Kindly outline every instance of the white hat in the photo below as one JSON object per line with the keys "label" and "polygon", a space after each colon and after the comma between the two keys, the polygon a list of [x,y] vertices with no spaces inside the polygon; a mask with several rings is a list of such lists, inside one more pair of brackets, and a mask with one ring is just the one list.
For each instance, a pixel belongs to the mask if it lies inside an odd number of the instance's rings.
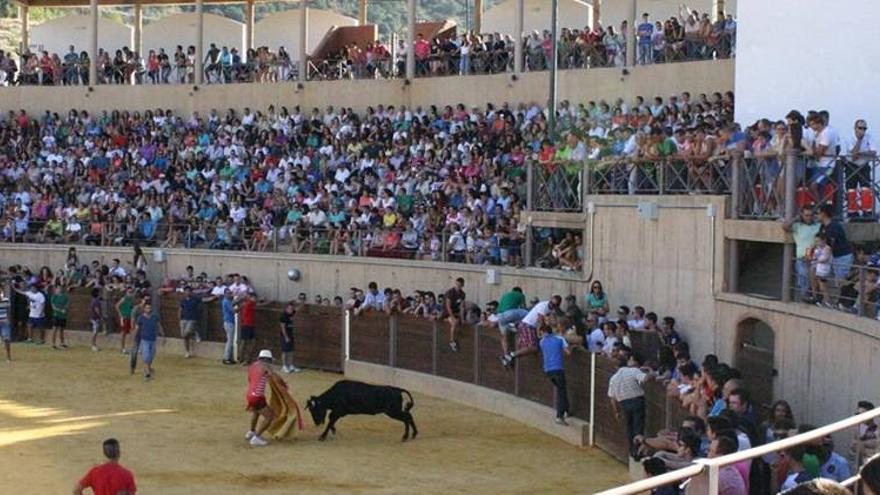
{"label": "white hat", "polygon": [[264,349],[259,352],[258,357],[260,359],[265,359],[272,360],[273,356],[271,350],[267,349]]}

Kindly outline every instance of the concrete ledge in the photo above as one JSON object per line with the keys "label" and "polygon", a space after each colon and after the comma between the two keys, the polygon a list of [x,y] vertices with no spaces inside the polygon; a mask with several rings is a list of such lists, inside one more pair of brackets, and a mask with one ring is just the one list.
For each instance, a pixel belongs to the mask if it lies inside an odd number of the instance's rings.
{"label": "concrete ledge", "polygon": [[392,385],[455,402],[513,419],[576,446],[583,447],[588,446],[589,423],[575,418],[568,419],[570,426],[562,426],[555,423],[555,410],[532,401],[476,385],[418,372],[389,367],[370,363],[349,360],[345,362],[344,368],[346,377],[362,381]]}

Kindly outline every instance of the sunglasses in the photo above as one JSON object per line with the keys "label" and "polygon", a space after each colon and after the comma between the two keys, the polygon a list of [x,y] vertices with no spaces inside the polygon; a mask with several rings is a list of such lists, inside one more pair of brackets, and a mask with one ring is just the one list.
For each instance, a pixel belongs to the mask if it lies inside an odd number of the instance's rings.
{"label": "sunglasses", "polygon": [[860,126],[856,128],[859,130],[865,130],[869,129],[865,126]]}

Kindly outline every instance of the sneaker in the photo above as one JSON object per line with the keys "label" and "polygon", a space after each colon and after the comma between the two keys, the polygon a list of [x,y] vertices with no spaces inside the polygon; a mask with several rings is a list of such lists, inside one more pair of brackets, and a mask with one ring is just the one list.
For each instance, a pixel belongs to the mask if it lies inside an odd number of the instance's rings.
{"label": "sneaker", "polygon": [[203,340],[197,332],[195,336],[195,340],[198,344],[199,343]]}
{"label": "sneaker", "polygon": [[152,374],[148,373],[147,372],[144,376],[144,381],[148,381],[152,380]]}
{"label": "sneaker", "polygon": [[290,368],[287,366],[285,365],[281,368],[283,373],[290,373]]}
{"label": "sneaker", "polygon": [[100,350],[100,348],[95,345],[94,345],[90,347],[93,352],[99,352]]}
{"label": "sneaker", "polygon": [[227,365],[234,365],[235,363],[234,361],[226,359],[225,358],[222,362],[222,364]]}
{"label": "sneaker", "polygon": [[191,353],[187,352],[186,354],[185,352],[184,358],[186,359],[190,359],[192,357]]}
{"label": "sneaker", "polygon": [[449,346],[453,353],[454,352],[458,352],[459,350],[459,346],[457,342],[455,341],[451,341],[450,343],[449,341]]}
{"label": "sneaker", "polygon": [[565,419],[564,417],[558,417],[554,420],[556,424],[561,425],[568,426],[569,424]]}
{"label": "sneaker", "polygon": [[246,441],[247,440],[251,440],[255,435],[255,432],[253,431],[248,431],[245,436]]}
{"label": "sneaker", "polygon": [[68,349],[69,347],[65,344],[63,343],[59,346],[64,349]]}
{"label": "sneaker", "polygon": [[256,447],[260,447],[267,446],[269,442],[259,436],[255,435],[250,439],[250,445]]}
{"label": "sneaker", "polygon": [[304,370],[298,368],[295,366],[291,365],[289,368],[288,374],[289,373],[298,373]]}

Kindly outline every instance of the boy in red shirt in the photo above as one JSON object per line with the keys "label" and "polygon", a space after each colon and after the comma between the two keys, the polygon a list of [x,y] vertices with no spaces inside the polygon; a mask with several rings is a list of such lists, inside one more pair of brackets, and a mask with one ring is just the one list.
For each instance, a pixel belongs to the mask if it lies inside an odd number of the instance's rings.
{"label": "boy in red shirt", "polygon": [[[251,412],[250,428],[245,437],[253,447],[267,446],[268,442],[260,436],[271,424],[274,419],[274,413],[267,403],[265,392],[269,384],[269,379],[275,374],[270,365],[273,359],[272,353],[268,348],[260,351],[257,361],[248,367],[248,387],[246,395],[247,405],[247,410]],[[263,425],[257,426],[260,415],[264,417]]]}
{"label": "boy in red shirt", "polygon": [[90,487],[95,495],[136,495],[136,487],[134,478],[131,472],[119,464],[120,452],[119,442],[114,438],[103,441],[103,452],[108,461],[103,464],[93,467],[77,484],[74,490],[74,495],[83,495],[85,489]]}

